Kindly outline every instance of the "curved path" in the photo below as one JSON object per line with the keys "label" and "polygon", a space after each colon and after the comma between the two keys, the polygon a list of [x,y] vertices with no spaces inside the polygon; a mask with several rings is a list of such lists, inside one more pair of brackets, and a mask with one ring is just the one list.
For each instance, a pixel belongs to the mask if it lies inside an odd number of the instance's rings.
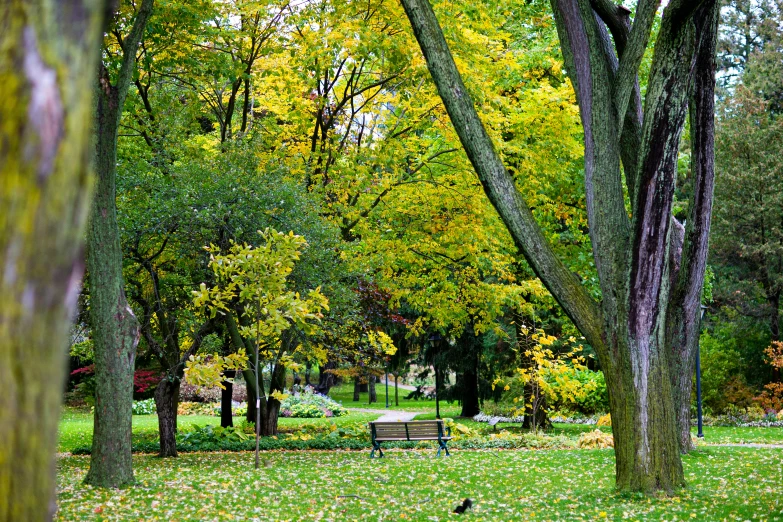
{"label": "curved path", "polygon": [[350,411],[381,414],[380,418],[376,419],[377,421],[394,422],[400,421],[400,422],[413,420],[418,415],[427,413],[425,412],[417,411],[403,411],[397,410],[375,409],[349,408]]}

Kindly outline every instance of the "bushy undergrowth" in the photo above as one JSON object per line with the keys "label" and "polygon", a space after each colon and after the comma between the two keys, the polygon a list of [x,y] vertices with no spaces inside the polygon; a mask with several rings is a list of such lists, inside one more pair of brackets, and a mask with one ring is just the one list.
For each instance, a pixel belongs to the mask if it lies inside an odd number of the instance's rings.
{"label": "bushy undergrowth", "polygon": [[348,410],[338,403],[326,396],[314,392],[311,388],[307,387],[300,391],[295,391],[290,394],[281,402],[280,413],[281,417],[310,418],[338,417],[348,414]]}
{"label": "bushy undergrowth", "polygon": [[151,399],[147,399],[133,402],[132,411],[132,415],[147,415],[156,413],[156,407],[154,399],[150,398]]}

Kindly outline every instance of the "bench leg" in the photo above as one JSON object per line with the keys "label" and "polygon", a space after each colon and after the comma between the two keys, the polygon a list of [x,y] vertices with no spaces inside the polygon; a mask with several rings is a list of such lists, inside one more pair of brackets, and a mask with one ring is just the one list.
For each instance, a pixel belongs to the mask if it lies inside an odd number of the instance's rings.
{"label": "bench leg", "polygon": [[381,458],[384,456],[383,452],[379,443],[373,442],[373,448],[371,452],[370,458],[374,458],[374,454],[376,450],[379,452],[379,458]]}
{"label": "bench leg", "polygon": [[441,450],[445,450],[445,454],[446,456],[450,456],[450,454],[447,446],[445,442],[439,441],[439,446],[437,454],[437,458],[441,456]]}

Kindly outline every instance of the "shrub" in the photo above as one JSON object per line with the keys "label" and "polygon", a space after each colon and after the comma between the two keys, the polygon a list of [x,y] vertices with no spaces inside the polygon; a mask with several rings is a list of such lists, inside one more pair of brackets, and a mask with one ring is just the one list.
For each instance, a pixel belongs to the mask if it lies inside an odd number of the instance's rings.
{"label": "shrub", "polygon": [[178,415],[214,415],[214,409],[213,405],[201,402],[194,402],[187,401],[178,403]]}
{"label": "shrub", "polygon": [[221,401],[222,391],[219,387],[199,387],[183,381],[180,387],[180,399],[187,402],[201,402],[212,403]]}
{"label": "shrub", "polygon": [[577,447],[585,449],[596,449],[614,447],[613,436],[596,429],[594,431],[582,433],[577,442]]}
{"label": "shrub", "polygon": [[245,383],[240,383],[234,382],[232,389],[232,400],[238,402],[242,403],[246,403],[248,399],[247,390]]}
{"label": "shrub", "polygon": [[142,400],[133,402],[132,411],[132,415],[147,415],[156,413],[156,407],[154,399],[150,398],[151,399]]}
{"label": "shrub", "polygon": [[134,388],[136,393],[143,393],[154,390],[162,379],[161,373],[153,370],[136,370],[134,373]]}
{"label": "shrub", "polygon": [[311,418],[336,417],[346,415],[349,411],[338,403],[326,396],[317,393],[307,386],[303,391],[293,392],[284,399],[281,403],[281,410],[280,415],[284,417]]}
{"label": "shrub", "polygon": [[596,424],[598,426],[611,426],[611,414],[607,414],[599,418]]}
{"label": "shrub", "polygon": [[239,443],[249,440],[250,437],[245,433],[241,427],[223,427],[207,425],[202,427],[197,427],[191,430],[183,430],[182,433],[177,435],[177,444],[186,444],[194,446],[206,446],[214,444],[219,445],[225,442],[230,443],[234,442]]}

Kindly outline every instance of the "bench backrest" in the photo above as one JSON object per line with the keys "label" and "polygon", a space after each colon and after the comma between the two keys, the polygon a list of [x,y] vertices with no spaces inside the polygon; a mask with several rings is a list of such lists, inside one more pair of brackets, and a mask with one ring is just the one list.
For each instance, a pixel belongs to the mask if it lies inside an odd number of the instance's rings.
{"label": "bench backrest", "polygon": [[374,430],[375,438],[397,438],[401,439],[424,438],[431,438],[436,439],[444,433],[442,420],[436,420],[432,421],[418,421],[396,422],[371,422],[370,424]]}

